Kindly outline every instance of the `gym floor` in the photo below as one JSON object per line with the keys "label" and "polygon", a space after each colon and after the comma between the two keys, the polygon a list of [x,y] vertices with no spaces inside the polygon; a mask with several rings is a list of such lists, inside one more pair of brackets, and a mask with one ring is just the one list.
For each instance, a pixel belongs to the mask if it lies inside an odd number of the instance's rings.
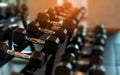
{"label": "gym floor", "polygon": [[[104,54],[104,61],[103,61],[106,71],[106,75],[120,75],[120,39],[119,41],[120,36],[120,32],[113,35],[110,35],[107,41],[107,43]],[[28,61],[26,60],[21,59],[17,58],[14,58],[14,59],[6,64],[2,67],[0,69],[0,75],[8,75],[11,73],[9,72],[15,71],[16,72],[20,72],[21,70],[25,65]]]}

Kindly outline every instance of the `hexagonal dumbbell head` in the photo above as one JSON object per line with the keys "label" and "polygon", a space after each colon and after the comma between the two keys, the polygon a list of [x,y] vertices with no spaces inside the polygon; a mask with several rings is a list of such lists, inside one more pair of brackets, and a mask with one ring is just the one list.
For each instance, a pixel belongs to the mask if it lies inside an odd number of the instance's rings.
{"label": "hexagonal dumbbell head", "polygon": [[26,31],[26,30],[21,28],[17,28],[13,33],[12,38],[14,43],[18,45],[24,44],[23,43],[27,40],[25,39]]}
{"label": "hexagonal dumbbell head", "polygon": [[91,75],[106,75],[105,72],[104,66],[102,65],[92,65],[94,66],[90,69],[88,74]]}
{"label": "hexagonal dumbbell head", "polygon": [[76,26],[76,21],[74,20],[68,19],[64,19],[62,25],[62,27],[69,29],[74,29]]}
{"label": "hexagonal dumbbell head", "polygon": [[104,47],[99,45],[97,45],[93,47],[92,50],[92,54],[101,55],[103,55],[104,51]]}
{"label": "hexagonal dumbbell head", "polygon": [[102,64],[103,62],[103,57],[100,55],[93,55],[95,54],[91,55],[90,60],[92,65],[93,64]]}
{"label": "hexagonal dumbbell head", "polygon": [[94,31],[97,35],[97,33],[103,34],[106,34],[107,33],[104,25],[102,24],[100,24],[96,26]]}
{"label": "hexagonal dumbbell head", "polygon": [[39,28],[40,27],[38,23],[37,25],[37,22],[33,21],[29,24],[28,25],[27,30],[28,36],[31,35],[29,36],[38,37],[40,36],[44,33],[40,31]]}
{"label": "hexagonal dumbbell head", "polygon": [[56,33],[52,35],[55,36],[59,37],[61,43],[63,43],[65,41],[67,33],[67,30],[64,28],[60,28],[54,32]]}
{"label": "hexagonal dumbbell head", "polygon": [[5,56],[8,49],[8,46],[4,43],[0,41],[0,57],[1,59],[5,57],[3,56]]}
{"label": "hexagonal dumbbell head", "polygon": [[72,69],[72,65],[70,63],[66,63],[62,62],[58,64],[55,69],[55,75],[71,75]]}
{"label": "hexagonal dumbbell head", "polygon": [[47,13],[41,12],[40,12],[37,17],[35,21],[38,22],[39,22],[39,23],[41,27],[41,28],[45,28],[48,24],[49,20],[50,22],[49,15]]}
{"label": "hexagonal dumbbell head", "polygon": [[42,52],[40,52],[34,51],[31,56],[29,63],[30,64],[28,64],[32,71],[34,68],[34,70],[38,70],[37,69],[42,67],[44,65],[45,61],[45,54]]}
{"label": "hexagonal dumbbell head", "polygon": [[61,61],[64,62],[68,62],[72,63],[75,59],[75,55],[72,53],[65,52],[61,57]]}
{"label": "hexagonal dumbbell head", "polygon": [[76,44],[69,44],[66,49],[66,52],[73,53],[76,55],[77,53],[78,55],[79,50],[79,46]]}
{"label": "hexagonal dumbbell head", "polygon": [[89,69],[91,65],[89,60],[87,59],[85,59],[81,58],[81,59],[74,61],[74,70],[78,70],[83,72],[87,72]]}
{"label": "hexagonal dumbbell head", "polygon": [[46,53],[50,53],[51,54],[55,52],[56,52],[56,51],[58,47],[60,42],[59,38],[51,35],[52,36],[50,36],[45,40],[44,47],[44,52]]}

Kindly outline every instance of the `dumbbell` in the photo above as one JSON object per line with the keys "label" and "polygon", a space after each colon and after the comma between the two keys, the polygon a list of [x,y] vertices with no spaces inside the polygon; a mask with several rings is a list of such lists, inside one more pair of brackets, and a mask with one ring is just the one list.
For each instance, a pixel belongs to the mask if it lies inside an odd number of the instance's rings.
{"label": "dumbbell", "polygon": [[[67,30],[63,28],[59,28],[58,30],[54,31],[45,28],[40,28],[40,26],[39,25],[37,25],[37,23],[35,21],[33,21],[30,24],[29,23],[27,29],[28,36],[31,36],[34,37],[34,36],[36,37],[37,35],[38,37],[44,34],[45,32],[46,34],[51,34],[60,38],[60,42],[63,43],[66,37],[67,34]],[[36,35],[36,36],[35,36]]]}
{"label": "dumbbell", "polygon": [[105,73],[105,69],[103,65],[93,65],[90,70],[89,69],[88,75],[107,75]]}
{"label": "dumbbell", "polygon": [[77,70],[81,72],[85,73],[90,69],[91,65],[91,63],[89,59],[87,59],[79,57],[79,59],[74,61],[73,64],[73,70],[76,71]]}
{"label": "dumbbell", "polygon": [[102,24],[100,24],[96,26],[94,30],[94,31],[97,35],[97,33],[103,34],[106,34],[107,32],[104,25]]}
{"label": "dumbbell", "polygon": [[31,63],[32,60],[33,64],[30,65],[36,67],[41,67],[40,63],[41,64],[43,64],[43,63],[45,59],[45,54],[42,52],[33,52],[33,54],[31,55],[29,55],[22,53],[12,50],[9,50],[7,45],[5,43],[1,42],[0,43],[0,56],[1,58],[5,56],[4,55],[8,54],[14,56],[23,58],[28,59],[29,59]]}
{"label": "dumbbell", "polygon": [[[76,21],[76,23],[78,23],[75,19],[75,17],[70,17],[66,15],[70,14],[70,12],[66,13],[68,14],[62,13],[62,15],[58,15],[55,10],[56,9],[50,8],[48,9],[44,12],[48,13],[51,21],[57,21],[57,22],[61,20],[68,19],[70,19]],[[79,17],[76,15],[79,21],[82,15],[79,16]],[[58,7],[58,9],[59,9],[59,8]],[[74,14],[74,16],[75,16],[75,15]]]}
{"label": "dumbbell", "polygon": [[78,44],[74,44],[70,43],[72,44],[68,44],[65,51],[70,53],[74,53],[75,55],[79,54],[77,53],[80,52],[79,45]]}
{"label": "dumbbell", "polygon": [[93,36],[93,37],[88,36],[84,38],[86,39],[84,40],[88,41],[94,45],[100,45],[105,46],[106,44],[106,40],[100,37]]}
{"label": "dumbbell", "polygon": [[88,52],[93,54],[100,55],[102,56],[104,52],[104,47],[100,45],[94,45],[88,44],[84,46],[83,47],[81,50],[82,51],[88,51]]}
{"label": "dumbbell", "polygon": [[86,12],[84,7],[83,7],[79,9],[75,9],[73,8],[72,10],[62,11],[62,9],[59,5],[58,7],[55,7],[54,9],[56,12],[56,14],[64,17],[68,17],[68,18],[76,20],[78,23],[80,19],[81,18],[82,18],[85,13]]}
{"label": "dumbbell", "polygon": [[75,57],[74,54],[66,52],[61,56],[61,61],[56,65],[55,70],[55,75],[62,75],[60,74],[65,75],[71,75],[72,71],[72,64],[70,64],[74,61]]}
{"label": "dumbbell", "polygon": [[52,8],[48,8],[50,9],[45,10],[45,14],[46,13],[49,15],[50,21],[57,21],[57,22],[64,19],[67,19],[68,17],[61,16],[57,15],[56,11]]}
{"label": "dumbbell", "polygon": [[1,29],[0,32],[0,41],[6,41],[8,38],[7,34],[6,36],[5,34],[9,32],[9,28],[4,26],[1,26],[0,29]]}
{"label": "dumbbell", "polygon": [[[84,58],[88,58],[90,60],[91,64],[93,64],[102,63],[103,57],[102,57],[104,50],[103,46],[90,46],[92,47],[87,46],[83,46],[80,51],[79,48],[76,44],[72,44],[68,45],[68,46],[66,50],[66,52],[73,53],[75,54],[76,58],[77,61],[79,58],[79,57]],[[75,47],[75,45],[76,45],[76,46]]]}
{"label": "dumbbell", "polygon": [[39,44],[44,45],[44,48],[47,50],[52,50],[50,51],[56,50],[60,42],[58,37],[55,37],[51,35],[47,37],[48,38],[44,41],[39,39],[33,38],[26,36],[26,30],[21,28],[17,28],[14,32],[12,36],[13,42],[18,45],[20,45],[24,43],[26,41],[28,41]]}
{"label": "dumbbell", "polygon": [[83,40],[87,35],[87,27],[84,25],[79,25],[77,28],[77,35],[79,35]]}
{"label": "dumbbell", "polygon": [[73,44],[78,44],[80,49],[81,49],[82,45],[83,47],[83,43],[82,40],[84,39],[80,39],[82,38],[78,35],[73,35],[72,37],[68,42],[68,44],[72,43]]}
{"label": "dumbbell", "polygon": [[[97,25],[94,29],[93,35],[92,33],[91,35],[96,38],[103,39],[106,41],[107,39],[107,32],[103,24],[101,24]],[[89,34],[88,33],[88,35],[89,35]]]}
{"label": "dumbbell", "polygon": [[[37,17],[36,20],[37,23],[38,21],[42,28],[43,28],[48,27],[46,26],[51,27],[49,25],[53,26],[57,26],[55,25],[60,26],[64,28],[71,29],[75,28],[76,22],[73,20],[68,19],[62,20],[58,22],[54,21],[50,21],[49,16],[47,13],[41,12],[40,12]],[[62,22],[62,23],[61,24],[61,22]],[[44,27],[42,27],[42,26],[43,26]]]}
{"label": "dumbbell", "polygon": [[69,63],[61,63],[59,64],[58,64],[55,70],[55,75],[62,75],[60,74],[65,75],[71,75],[72,71],[72,65]]}

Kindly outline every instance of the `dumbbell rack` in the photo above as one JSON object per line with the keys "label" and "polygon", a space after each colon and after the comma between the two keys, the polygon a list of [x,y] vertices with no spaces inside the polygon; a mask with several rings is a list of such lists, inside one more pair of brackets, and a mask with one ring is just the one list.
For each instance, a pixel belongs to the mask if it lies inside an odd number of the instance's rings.
{"label": "dumbbell rack", "polygon": [[[42,69],[39,70],[34,72],[34,71],[32,73],[34,73],[34,75],[38,75],[40,73],[41,75],[45,75],[41,73],[44,72],[44,73],[48,73],[47,75],[53,75],[53,74],[48,74],[52,72],[52,67],[53,67],[53,73],[54,73],[55,70],[55,67],[60,60],[61,55],[65,52],[66,49],[65,48],[66,48],[66,45],[69,44],[67,42],[68,41],[68,38],[66,37],[66,40],[64,41],[65,42],[59,45],[58,49],[57,49],[57,53],[55,53],[53,54],[53,58],[49,60],[49,63],[46,63],[46,65],[44,65],[44,67],[42,67]],[[20,51],[20,52],[25,49],[24,48],[25,48],[31,43],[28,42],[28,43],[22,45],[23,47],[20,46],[20,49],[19,46],[18,46],[19,49],[17,49],[18,51]],[[3,65],[5,62],[7,62],[13,58],[13,56],[8,55],[8,58],[2,62],[2,64],[1,65]],[[42,46],[40,45],[36,47],[36,49],[35,50],[41,51],[42,48]],[[25,66],[25,68],[23,68],[23,70],[21,72],[24,72],[24,70],[26,71],[28,69],[30,68],[28,66]],[[46,36],[42,35],[42,36],[40,36],[40,39],[45,40]],[[45,66],[47,66],[47,68],[46,71],[43,71],[46,67]],[[53,61],[55,57],[55,61]],[[29,65],[28,63],[27,65]],[[23,48],[21,49],[21,48]],[[81,22],[81,21],[80,21]],[[26,27],[25,28],[26,28]],[[41,49],[40,49],[41,48]],[[15,49],[16,50],[16,49]],[[39,50],[38,49],[39,49]],[[48,64],[48,65],[47,65]]]}

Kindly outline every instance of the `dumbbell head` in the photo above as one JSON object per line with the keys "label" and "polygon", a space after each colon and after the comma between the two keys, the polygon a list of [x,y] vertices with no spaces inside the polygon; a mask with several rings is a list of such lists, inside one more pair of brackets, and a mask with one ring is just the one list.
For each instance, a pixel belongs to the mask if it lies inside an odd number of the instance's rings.
{"label": "dumbbell head", "polygon": [[96,66],[98,65],[96,65],[92,66],[93,67],[89,70],[88,74],[91,75],[106,75],[105,72],[104,66],[102,65]]}
{"label": "dumbbell head", "polygon": [[82,10],[78,9],[75,9],[77,10],[73,11],[69,18],[74,19],[76,22],[77,20],[77,24],[78,23],[83,15],[82,14],[80,11]]}
{"label": "dumbbell head", "polygon": [[77,27],[78,32],[76,33],[81,37],[84,41],[84,39],[87,35],[87,30],[85,26],[83,25],[81,25]]}
{"label": "dumbbell head", "polygon": [[[5,41],[9,39],[10,38],[9,34],[10,32],[10,28],[6,26],[3,26],[0,33],[1,38],[0,36],[0,41]],[[7,34],[9,35],[6,35]]]}
{"label": "dumbbell head", "polygon": [[103,57],[100,55],[94,55],[94,54],[90,56],[90,60],[92,65],[94,64],[98,64],[98,65],[103,63]]}
{"label": "dumbbell head", "polygon": [[69,43],[78,44],[80,48],[82,45],[83,45],[81,37],[78,36],[80,35],[76,35],[72,37],[73,38],[69,40]]}
{"label": "dumbbell head", "polygon": [[52,8],[50,8],[44,11],[47,13],[48,13],[51,21],[59,21],[59,19],[55,17],[57,15],[55,10]]}
{"label": "dumbbell head", "polygon": [[17,28],[13,33],[12,38],[14,43],[18,45],[19,45],[23,44],[26,40],[25,41],[26,30],[21,28]]}
{"label": "dumbbell head", "polygon": [[[39,27],[39,24],[36,24],[36,22],[35,21],[33,21],[28,25],[27,31],[28,35],[32,36],[32,37],[37,37],[38,36],[38,37],[41,36],[43,34],[46,33],[44,30],[48,30],[48,29],[41,28]],[[52,35],[53,35],[60,38],[60,42],[63,43],[65,41],[66,35],[67,34],[67,30],[65,28],[59,28],[58,30],[55,31],[55,33],[53,33]],[[48,32],[47,34],[52,34]],[[51,31],[50,29],[49,31]],[[52,32],[54,32],[53,30]],[[43,30],[43,31],[42,30]]]}
{"label": "dumbbell head", "polygon": [[104,25],[102,24],[100,24],[96,26],[94,31],[97,35],[99,33],[102,34],[106,34],[107,33]]}
{"label": "dumbbell head", "polygon": [[35,21],[38,22],[39,22],[39,23],[42,28],[45,28],[50,20],[49,17],[50,16],[46,13],[42,12],[40,12],[37,17]]}
{"label": "dumbbell head", "polygon": [[87,47],[82,47],[81,51],[80,52],[81,57],[84,58],[88,58],[92,55],[92,51],[91,48]]}
{"label": "dumbbell head", "polygon": [[27,40],[34,43],[43,44],[44,45],[44,49],[47,50],[49,51],[47,52],[51,52],[55,50],[56,50],[60,42],[59,38],[51,35],[52,36],[50,36],[44,41],[39,39],[27,37],[26,34],[26,33],[25,29],[19,28],[18,28],[14,31],[13,36],[13,41],[15,44],[20,45],[22,44]]}
{"label": "dumbbell head", "polygon": [[76,44],[68,44],[67,49],[66,47],[66,52],[73,53],[76,55],[79,51],[79,46]]}
{"label": "dumbbell head", "polygon": [[96,38],[95,37],[94,43],[93,41],[94,45],[100,45],[105,46],[106,44],[106,40],[102,38],[98,38],[100,37]]}
{"label": "dumbbell head", "polygon": [[58,64],[55,69],[55,75],[71,75],[72,69],[72,65],[70,63],[66,63],[62,62]]}
{"label": "dumbbell head", "polygon": [[82,72],[87,72],[89,69],[91,65],[89,60],[87,59],[81,59],[74,61],[74,69],[73,67],[74,71],[78,70]]}
{"label": "dumbbell head", "polygon": [[107,38],[107,34],[97,34],[96,33],[95,38],[101,38],[105,40],[106,42]]}
{"label": "dumbbell head", "polygon": [[92,50],[92,54],[101,55],[103,55],[104,51],[104,47],[99,45],[94,45],[96,46],[93,46]]}
{"label": "dumbbell head", "polygon": [[34,51],[31,56],[30,60],[28,64],[30,68],[28,69],[30,70],[34,70],[35,71],[39,68],[40,68],[44,65],[45,61],[45,54],[42,52],[40,52]]}
{"label": "dumbbell head", "polygon": [[61,43],[63,43],[65,41],[67,33],[67,30],[64,28],[59,28],[56,32],[55,30],[55,34],[52,35],[59,37]]}
{"label": "dumbbell head", "polygon": [[74,29],[76,26],[76,21],[71,19],[64,19],[62,25],[62,27],[69,29]]}
{"label": "dumbbell head", "polygon": [[59,38],[51,35],[52,36],[50,36],[45,40],[44,47],[44,52],[50,54],[51,54],[55,53],[58,47],[60,42]]}
{"label": "dumbbell head", "polygon": [[75,55],[72,53],[65,52],[61,57],[61,61],[64,62],[71,62],[72,63],[75,59]]}
{"label": "dumbbell head", "polygon": [[38,23],[37,25],[37,22],[33,21],[32,22],[28,24],[27,31],[28,36],[37,37],[41,36],[41,35],[44,33],[40,31],[39,28],[40,27]]}
{"label": "dumbbell head", "polygon": [[4,43],[0,41],[0,57],[1,59],[5,57],[3,56],[5,56],[8,49],[8,46]]}

